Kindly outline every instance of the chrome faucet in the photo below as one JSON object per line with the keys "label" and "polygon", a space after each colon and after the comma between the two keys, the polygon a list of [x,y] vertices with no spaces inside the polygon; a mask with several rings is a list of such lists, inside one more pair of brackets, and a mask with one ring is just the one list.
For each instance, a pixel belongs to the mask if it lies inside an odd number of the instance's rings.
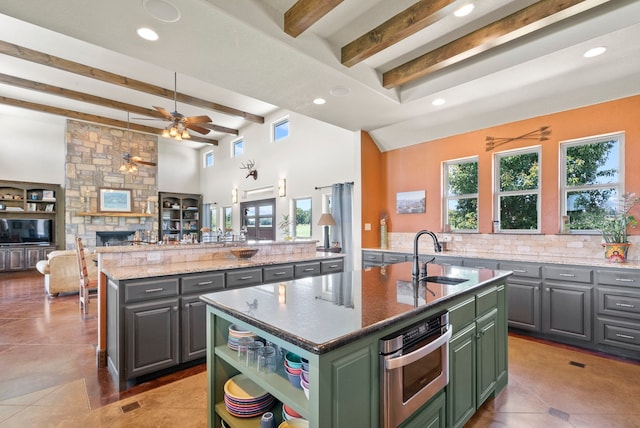
{"label": "chrome faucet", "polygon": [[[434,242],[434,252],[441,252],[442,250],[441,244],[439,242],[437,236],[433,232],[426,230],[422,230],[415,234],[414,240],[413,263],[412,276],[415,280],[421,277],[420,271],[418,251],[418,243],[420,236],[426,234],[430,235]],[[426,264],[425,262],[424,272],[423,272],[426,277]]]}

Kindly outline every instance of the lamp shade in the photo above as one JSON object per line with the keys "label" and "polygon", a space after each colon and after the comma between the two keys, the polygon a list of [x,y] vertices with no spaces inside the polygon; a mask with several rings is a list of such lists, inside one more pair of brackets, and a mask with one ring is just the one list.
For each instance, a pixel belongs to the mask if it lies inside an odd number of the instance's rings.
{"label": "lamp shade", "polygon": [[318,222],[318,225],[325,226],[332,226],[337,224],[331,214],[327,213],[323,213],[320,218]]}

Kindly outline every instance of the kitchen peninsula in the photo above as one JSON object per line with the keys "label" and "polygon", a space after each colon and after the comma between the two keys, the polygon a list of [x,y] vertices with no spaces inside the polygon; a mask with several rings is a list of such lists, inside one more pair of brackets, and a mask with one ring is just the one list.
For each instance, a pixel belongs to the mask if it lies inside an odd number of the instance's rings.
{"label": "kitchen peninsula", "polygon": [[[205,304],[198,299],[201,294],[227,288],[240,287],[342,271],[344,266],[342,254],[316,253],[317,241],[277,242],[262,241],[258,242],[222,242],[202,244],[170,245],[145,245],[98,247],[96,251],[100,275],[98,288],[99,330],[98,366],[108,366],[120,390],[141,376],[147,377],[160,371],[204,358],[206,349],[205,324]],[[237,259],[230,251],[239,247],[258,248],[258,253],[250,259]]]}
{"label": "kitchen peninsula", "polygon": [[[224,386],[228,379],[242,373],[309,421],[311,427],[380,427],[380,405],[379,339],[448,310],[452,338],[449,344],[449,384],[421,407],[401,426],[463,426],[487,398],[500,392],[507,385],[506,279],[511,272],[429,264],[429,274],[441,283],[412,280],[410,263],[400,263],[383,267],[374,267],[360,271],[345,272],[203,295],[201,299],[207,303],[207,348],[209,427],[219,426],[221,418],[231,427],[258,426],[260,421],[234,417],[225,409]],[[292,386],[282,372],[263,374],[238,362],[235,353],[227,346],[229,325],[252,332],[279,347],[298,354],[309,361],[309,400],[302,391]],[[459,284],[445,284],[447,277],[462,280]]]}

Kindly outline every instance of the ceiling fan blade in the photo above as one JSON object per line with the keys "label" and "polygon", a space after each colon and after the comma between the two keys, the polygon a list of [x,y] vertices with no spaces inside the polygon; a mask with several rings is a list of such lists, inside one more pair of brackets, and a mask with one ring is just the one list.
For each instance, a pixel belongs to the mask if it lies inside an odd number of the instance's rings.
{"label": "ceiling fan blade", "polygon": [[145,165],[150,166],[157,166],[157,164],[153,162],[141,161],[136,161],[137,164]]}
{"label": "ceiling fan blade", "polygon": [[161,107],[153,106],[153,107],[169,120],[173,120],[173,116],[165,109]]}
{"label": "ceiling fan blade", "polygon": [[211,118],[205,115],[200,115],[202,116],[194,116],[185,118],[184,120],[190,123],[206,123],[211,122]]}
{"label": "ceiling fan blade", "polygon": [[143,159],[138,156],[129,156],[131,155],[128,156],[130,160],[131,161],[138,164],[153,166],[156,166],[156,163],[146,161],[142,160]]}
{"label": "ceiling fan blade", "polygon": [[187,122],[187,123],[184,124],[185,127],[201,134],[205,135],[209,133],[211,131],[210,130],[197,125],[191,124]]}

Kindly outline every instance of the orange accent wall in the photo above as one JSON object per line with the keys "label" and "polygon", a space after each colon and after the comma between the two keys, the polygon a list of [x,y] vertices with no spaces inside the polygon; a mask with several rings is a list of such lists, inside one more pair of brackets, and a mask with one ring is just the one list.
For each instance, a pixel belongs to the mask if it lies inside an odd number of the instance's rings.
{"label": "orange accent wall", "polygon": [[[363,188],[362,207],[363,225],[384,212],[389,213],[389,231],[410,233],[423,229],[442,231],[442,164],[446,161],[478,155],[479,165],[479,227],[481,233],[490,233],[493,219],[492,186],[493,154],[497,152],[540,145],[542,149],[541,173],[542,179],[541,230],[543,234],[554,234],[559,232],[559,144],[563,141],[623,131],[625,132],[625,191],[640,194],[640,168],[637,163],[640,158],[640,95],[524,120],[423,143],[404,148],[381,153],[373,140],[366,132],[362,132],[362,178]],[[395,214],[395,193],[426,189],[426,214]],[[490,152],[485,151],[485,136],[512,137],[537,129],[543,126],[551,126],[550,140],[541,142],[531,141],[515,141],[499,147]],[[363,231],[362,247],[379,247],[379,240],[373,240]]]}

